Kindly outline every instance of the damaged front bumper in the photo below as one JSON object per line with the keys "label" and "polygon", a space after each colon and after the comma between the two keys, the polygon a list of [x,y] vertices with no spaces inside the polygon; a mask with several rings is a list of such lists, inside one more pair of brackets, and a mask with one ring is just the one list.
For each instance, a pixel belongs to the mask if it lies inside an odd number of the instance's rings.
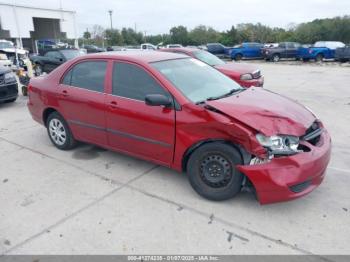
{"label": "damaged front bumper", "polygon": [[307,151],[290,156],[272,158],[268,163],[236,166],[240,171],[247,176],[254,186],[257,194],[258,199],[261,204],[265,204],[291,200],[306,195],[316,188],[324,179],[326,169],[330,159],[331,151],[331,139],[328,132],[324,130],[321,135],[320,139],[316,145],[304,141],[303,146],[308,149]]}

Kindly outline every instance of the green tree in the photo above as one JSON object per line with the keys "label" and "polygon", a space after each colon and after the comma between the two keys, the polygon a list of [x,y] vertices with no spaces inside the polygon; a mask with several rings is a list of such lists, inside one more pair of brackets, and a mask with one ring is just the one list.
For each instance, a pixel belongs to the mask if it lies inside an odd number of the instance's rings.
{"label": "green tree", "polygon": [[236,28],[233,25],[230,30],[221,33],[221,36],[219,41],[224,45],[228,46],[232,46],[238,43],[238,36]]}
{"label": "green tree", "polygon": [[186,27],[179,25],[181,26],[174,27],[170,29],[170,34],[171,40],[173,44],[178,44],[187,45],[189,41],[188,36],[188,32]]}
{"label": "green tree", "polygon": [[124,44],[123,38],[119,30],[115,29],[111,30],[112,29],[107,29],[105,32],[105,34],[107,41],[108,46],[119,46]]}
{"label": "green tree", "polygon": [[209,43],[218,42],[220,39],[221,38],[221,34],[211,27],[208,27],[204,25],[200,25],[191,30],[189,34],[190,39],[190,43],[194,45],[200,45]]}
{"label": "green tree", "polygon": [[87,30],[86,30],[83,35],[83,38],[87,40],[91,38],[91,33]]}

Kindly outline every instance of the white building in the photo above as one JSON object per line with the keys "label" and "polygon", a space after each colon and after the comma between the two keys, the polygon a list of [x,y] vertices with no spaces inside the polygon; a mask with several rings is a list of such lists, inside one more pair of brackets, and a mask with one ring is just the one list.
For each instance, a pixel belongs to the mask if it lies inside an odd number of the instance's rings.
{"label": "white building", "polygon": [[0,39],[6,39],[14,41],[19,46],[27,48],[33,51],[37,51],[36,49],[35,40],[48,39],[62,40],[63,39],[74,39],[76,47],[78,45],[77,40],[78,36],[76,22],[76,12],[60,9],[54,9],[34,7],[8,4],[4,3],[0,3]]}

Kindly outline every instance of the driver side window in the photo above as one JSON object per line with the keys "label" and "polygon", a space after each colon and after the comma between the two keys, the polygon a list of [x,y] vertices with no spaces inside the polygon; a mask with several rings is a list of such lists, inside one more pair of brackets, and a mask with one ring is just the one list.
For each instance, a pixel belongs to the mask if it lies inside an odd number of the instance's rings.
{"label": "driver side window", "polygon": [[169,97],[170,95],[160,85],[150,74],[140,67],[129,63],[115,62],[113,68],[112,91],[113,95],[119,96],[136,100],[144,101],[146,96],[152,94],[159,94],[164,95]]}

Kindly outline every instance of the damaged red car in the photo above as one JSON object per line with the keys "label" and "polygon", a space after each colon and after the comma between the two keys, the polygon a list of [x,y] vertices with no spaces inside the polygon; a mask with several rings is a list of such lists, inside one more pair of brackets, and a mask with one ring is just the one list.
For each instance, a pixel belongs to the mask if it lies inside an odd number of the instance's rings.
{"label": "damaged red car", "polygon": [[194,190],[203,197],[213,200],[225,200],[233,197],[241,191],[242,187],[249,186],[253,188],[259,201],[263,204],[294,199],[309,193],[319,185],[323,180],[330,157],[331,147],[331,138],[321,121],[311,112],[303,106],[287,98],[264,89],[256,87],[245,89],[217,70],[207,64],[184,55],[161,52],[120,52],[82,56],[67,62],[45,76],[32,79],[29,86],[29,96],[28,107],[34,120],[44,125],[53,144],[59,149],[66,150],[73,148],[77,141],[92,143],[108,149],[126,153],[186,173]]}
{"label": "damaged red car", "polygon": [[206,51],[195,48],[181,47],[183,48],[168,48],[160,49],[159,51],[176,53],[188,55],[212,66],[232,79],[242,86],[248,88],[254,86],[259,87],[263,87],[264,83],[264,76],[262,75],[260,70],[253,66],[248,64],[238,63],[231,62],[227,63],[220,59],[216,56]]}

